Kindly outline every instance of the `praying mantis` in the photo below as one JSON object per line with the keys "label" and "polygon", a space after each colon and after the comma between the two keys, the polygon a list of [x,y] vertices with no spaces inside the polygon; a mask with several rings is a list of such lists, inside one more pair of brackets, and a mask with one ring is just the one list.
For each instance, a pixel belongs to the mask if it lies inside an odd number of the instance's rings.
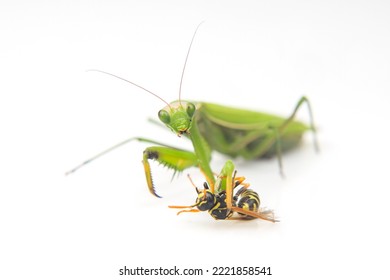
{"label": "praying mantis", "polygon": [[[208,184],[212,190],[216,182],[214,174],[210,166],[211,154],[214,150],[233,158],[242,157],[248,160],[267,157],[277,156],[281,174],[283,175],[282,153],[298,146],[304,133],[308,131],[313,131],[315,149],[318,149],[312,110],[308,99],[304,96],[300,98],[291,115],[286,118],[270,114],[205,102],[199,102],[185,101],[181,99],[181,89],[186,65],[195,36],[200,25],[199,24],[193,35],[186,57],[180,82],[179,97],[177,101],[169,103],[156,94],[133,82],[113,74],[99,70],[91,70],[112,76],[131,84],[161,100],[166,106],[158,112],[159,120],[178,136],[186,136],[192,143],[193,151],[188,151],[150,139],[139,137],[133,137],[125,140],[87,160],[66,173],[70,174],[107,153],[134,140],[157,145],[146,148],[143,153],[143,163],[146,180],[149,191],[155,196],[161,197],[156,193],[151,173],[150,160],[154,160],[175,172],[181,172],[188,168],[193,167],[198,167],[205,177]],[[307,104],[310,120],[310,125],[295,120],[295,116],[303,104]]]}

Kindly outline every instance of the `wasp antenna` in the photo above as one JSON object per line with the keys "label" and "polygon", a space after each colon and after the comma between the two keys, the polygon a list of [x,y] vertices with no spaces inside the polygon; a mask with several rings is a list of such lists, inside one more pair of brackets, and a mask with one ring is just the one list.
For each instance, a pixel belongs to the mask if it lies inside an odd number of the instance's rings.
{"label": "wasp antenna", "polygon": [[181,106],[181,91],[183,79],[187,62],[190,52],[195,36],[200,26],[200,25],[204,23],[204,21],[202,21],[197,27],[194,33],[191,41],[188,50],[185,60],[185,62],[183,68],[180,82],[179,91],[179,102]]}
{"label": "wasp antenna", "polygon": [[172,108],[171,107],[168,102],[167,102],[162,98],[156,94],[145,88],[137,84],[126,79],[111,73],[96,69],[88,69],[90,70],[86,70],[86,72],[99,72],[104,74],[109,75],[116,78],[131,84],[147,92],[156,97],[162,101],[170,108]]}
{"label": "wasp antenna", "polygon": [[188,173],[187,176],[190,181],[192,185],[195,189],[198,194],[199,192],[199,191],[195,184],[194,183],[190,175]]}

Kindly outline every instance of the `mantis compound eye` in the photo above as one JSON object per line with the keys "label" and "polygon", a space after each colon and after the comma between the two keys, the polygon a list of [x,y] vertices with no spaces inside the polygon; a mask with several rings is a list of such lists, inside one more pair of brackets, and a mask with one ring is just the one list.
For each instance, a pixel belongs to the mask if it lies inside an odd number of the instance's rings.
{"label": "mantis compound eye", "polygon": [[188,103],[187,106],[186,111],[189,117],[192,117],[194,115],[196,108],[194,104],[192,103]]}
{"label": "mantis compound eye", "polygon": [[160,110],[158,113],[158,116],[161,121],[166,124],[169,124],[170,122],[170,116],[168,112],[164,110]]}

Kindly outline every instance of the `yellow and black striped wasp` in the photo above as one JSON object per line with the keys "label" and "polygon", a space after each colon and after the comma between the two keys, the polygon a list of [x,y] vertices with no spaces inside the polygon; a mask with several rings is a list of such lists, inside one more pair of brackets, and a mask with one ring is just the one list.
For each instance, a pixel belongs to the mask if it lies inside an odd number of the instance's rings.
{"label": "yellow and black striped wasp", "polygon": [[[245,177],[236,177],[236,172],[234,168],[234,165],[229,159],[225,164],[217,178],[215,185],[210,187],[206,181],[204,184],[204,190],[199,190],[192,181],[190,177],[189,178],[195,189],[198,195],[195,204],[188,206],[169,206],[170,208],[183,209],[177,213],[179,214],[185,212],[193,212],[208,211],[211,216],[217,220],[237,219],[242,220],[249,220],[258,218],[272,222],[276,222],[273,211],[269,210],[263,211],[260,208],[260,199],[258,194],[253,190],[248,188],[250,183],[245,183]],[[233,195],[235,189],[240,186],[242,187]],[[234,215],[236,213],[239,215]]]}

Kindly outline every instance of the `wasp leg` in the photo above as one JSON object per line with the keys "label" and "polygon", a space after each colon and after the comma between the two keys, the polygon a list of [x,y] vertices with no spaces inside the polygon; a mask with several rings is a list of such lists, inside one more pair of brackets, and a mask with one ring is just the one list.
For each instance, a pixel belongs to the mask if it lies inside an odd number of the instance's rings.
{"label": "wasp leg", "polygon": [[235,184],[235,188],[240,185],[241,185],[246,189],[251,185],[248,183],[243,183],[246,179],[246,177],[242,177],[244,176],[240,177],[236,177],[234,178]]}
{"label": "wasp leg", "polygon": [[197,205],[184,206],[180,206],[172,205],[174,206],[171,205],[167,207],[175,209],[190,208],[194,207]]}
{"label": "wasp leg", "polygon": [[182,214],[180,213],[188,212],[186,213],[190,212],[194,213],[199,212],[201,211],[197,209],[184,209],[186,210],[182,210],[178,212],[177,211],[177,215]]}
{"label": "wasp leg", "polygon": [[170,208],[175,209],[179,209],[188,208],[183,210],[182,210],[178,212],[177,211],[177,215],[178,215],[184,212],[200,212],[200,210],[192,208],[196,206],[196,203],[195,205],[185,206],[167,206]]}

